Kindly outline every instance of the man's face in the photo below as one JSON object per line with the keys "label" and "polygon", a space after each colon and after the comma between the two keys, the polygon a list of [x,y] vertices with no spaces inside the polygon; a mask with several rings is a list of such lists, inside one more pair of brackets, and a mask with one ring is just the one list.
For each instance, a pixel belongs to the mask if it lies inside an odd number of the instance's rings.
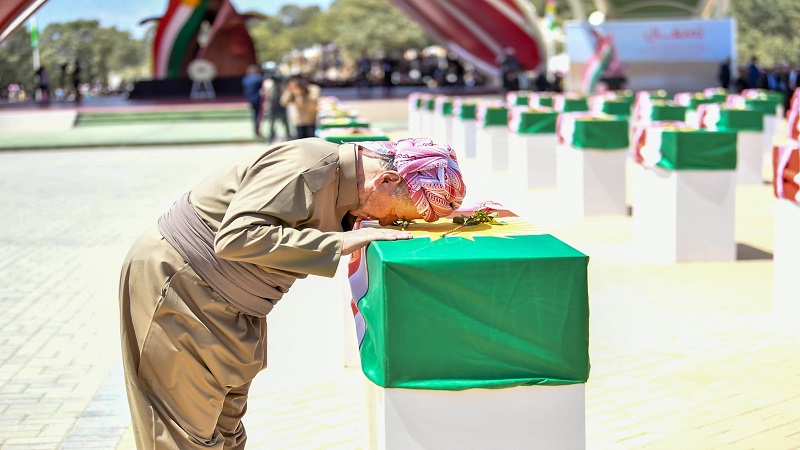
{"label": "man's face", "polygon": [[387,183],[380,183],[372,186],[374,187],[366,191],[360,196],[360,203],[357,209],[350,211],[352,214],[363,219],[372,220],[378,220],[381,226],[385,226],[389,225],[398,220],[404,220],[408,221],[422,218],[420,215],[407,192],[402,191],[406,189],[404,184],[399,185]]}

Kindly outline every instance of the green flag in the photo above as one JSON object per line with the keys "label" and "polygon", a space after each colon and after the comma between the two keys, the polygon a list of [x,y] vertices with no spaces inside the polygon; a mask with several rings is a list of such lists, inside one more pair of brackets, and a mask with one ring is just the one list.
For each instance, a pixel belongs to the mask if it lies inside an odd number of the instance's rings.
{"label": "green flag", "polygon": [[35,49],[38,48],[38,30],[36,22],[35,16],[31,18],[30,25],[30,29],[31,47]]}

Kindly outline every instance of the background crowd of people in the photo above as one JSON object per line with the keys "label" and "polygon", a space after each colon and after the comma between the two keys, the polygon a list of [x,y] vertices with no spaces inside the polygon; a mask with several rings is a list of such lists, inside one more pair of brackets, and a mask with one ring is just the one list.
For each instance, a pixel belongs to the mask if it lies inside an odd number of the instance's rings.
{"label": "background crowd of people", "polygon": [[[262,137],[261,127],[266,118],[268,125],[268,133],[265,140],[272,143],[276,138],[276,122],[283,125],[286,139],[314,137],[316,132],[316,125],[318,106],[321,90],[319,86],[310,82],[305,76],[293,76],[288,79],[275,72],[263,73],[259,66],[253,65],[248,68],[247,73],[242,80],[242,87],[244,95],[250,105],[253,116],[254,134],[258,137]],[[289,108],[293,109],[292,120],[294,131],[289,127]]]}
{"label": "background crowd of people", "polygon": [[64,63],[59,66],[58,79],[54,85],[49,69],[44,65],[39,66],[35,71],[34,78],[35,92],[36,100],[42,103],[48,103],[53,100],[58,101],[71,101],[80,102],[84,94],[82,91],[86,89],[82,84],[81,73],[81,63],[77,60],[72,63]]}
{"label": "background crowd of people", "polygon": [[466,86],[481,86],[489,81],[486,76],[478,71],[474,66],[459,59],[453,54],[438,46],[431,46],[422,50],[408,49],[402,52],[380,51],[373,53],[363,52],[352,58],[326,56],[330,53],[323,53],[321,57],[309,58],[301,56],[294,57],[286,64],[292,73],[298,72],[304,74],[310,81],[322,87],[356,87],[361,94],[378,93],[385,95],[391,94],[393,87],[408,85],[441,88],[456,88]]}
{"label": "background crowd of people", "polygon": [[759,66],[757,57],[752,57],[748,64],[739,65],[735,78],[733,78],[730,59],[723,62],[720,67],[718,78],[721,87],[734,92],[741,92],[746,89],[763,89],[782,93],[784,97],[784,110],[788,111],[792,94],[800,85],[800,64],[791,64],[785,60],[775,64],[770,68]]}

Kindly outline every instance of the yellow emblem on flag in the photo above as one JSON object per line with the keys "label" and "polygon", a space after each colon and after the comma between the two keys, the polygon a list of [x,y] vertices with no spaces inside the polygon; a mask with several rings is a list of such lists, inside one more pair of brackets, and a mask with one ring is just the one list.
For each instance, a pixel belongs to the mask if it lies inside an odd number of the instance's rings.
{"label": "yellow emblem on flag", "polygon": [[[475,236],[484,236],[511,239],[515,236],[528,235],[539,235],[547,233],[535,225],[520,217],[501,217],[503,224],[482,223],[474,225],[462,226],[447,218],[440,219],[434,222],[414,222],[405,228],[414,238],[427,237],[432,241],[436,241],[446,234],[447,237],[458,237],[473,241]],[[379,226],[377,221],[365,221],[362,226]],[[386,228],[402,229],[398,226],[390,226]]]}

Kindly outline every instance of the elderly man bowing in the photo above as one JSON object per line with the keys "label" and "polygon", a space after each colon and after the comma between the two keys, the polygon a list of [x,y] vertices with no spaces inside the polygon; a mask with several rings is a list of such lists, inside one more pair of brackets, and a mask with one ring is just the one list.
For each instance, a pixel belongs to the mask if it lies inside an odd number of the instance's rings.
{"label": "elderly man bowing", "polygon": [[133,246],[124,263],[120,282],[121,334],[127,391],[137,448],[214,449],[243,448],[247,437],[242,422],[251,381],[266,365],[266,316],[297,279],[312,275],[333,277],[340,258],[376,240],[410,239],[409,232],[370,227],[351,230],[356,219],[374,219],[386,226],[398,220],[424,219],[431,222],[459,207],[466,191],[453,149],[425,139],[406,139],[395,142],[367,142],[339,145],[314,138],[284,142],[206,179],[181,198]]}

